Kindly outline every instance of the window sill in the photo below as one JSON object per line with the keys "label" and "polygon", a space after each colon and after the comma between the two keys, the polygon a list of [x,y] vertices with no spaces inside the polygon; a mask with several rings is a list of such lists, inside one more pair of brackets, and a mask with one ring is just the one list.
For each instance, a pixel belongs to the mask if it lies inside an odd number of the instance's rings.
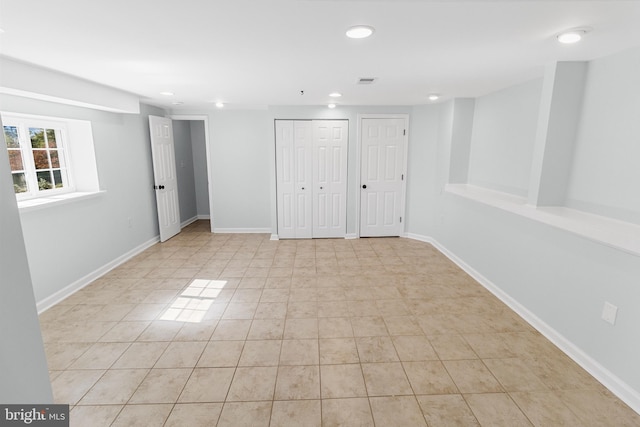
{"label": "window sill", "polygon": [[640,225],[622,221],[560,206],[554,207],[536,207],[528,204],[525,198],[466,184],[448,184],[445,188],[445,192],[504,210],[548,225],[628,253],[640,257]]}
{"label": "window sill", "polygon": [[40,198],[18,201],[18,206],[20,213],[30,212],[71,203],[97,197],[106,192],[107,191],[94,191],[92,192],[75,192]]}

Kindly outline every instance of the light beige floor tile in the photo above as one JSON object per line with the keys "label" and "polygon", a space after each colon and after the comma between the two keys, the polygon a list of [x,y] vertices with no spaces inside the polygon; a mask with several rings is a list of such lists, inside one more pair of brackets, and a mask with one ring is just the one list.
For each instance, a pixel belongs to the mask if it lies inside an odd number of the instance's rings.
{"label": "light beige floor tile", "polygon": [[297,319],[289,319],[285,321],[284,335],[284,339],[318,339],[318,319],[312,318],[299,318]]}
{"label": "light beige floor tile", "polygon": [[382,317],[378,316],[370,316],[366,317],[352,317],[351,320],[354,336],[358,337],[387,336],[389,335],[387,328]]}
{"label": "light beige floor tile", "polygon": [[423,335],[423,332],[416,320],[411,316],[387,316],[383,318],[388,330],[390,335],[394,336],[399,335]]}
{"label": "light beige floor tile", "polygon": [[361,362],[388,362],[399,361],[399,359],[392,341],[390,337],[362,337],[356,338],[356,342],[359,356]]}
{"label": "light beige floor tile", "polygon": [[231,303],[256,303],[261,300],[262,290],[260,289],[237,289],[231,299]]}
{"label": "light beige floor tile", "polygon": [[151,405],[126,405],[122,410],[112,425],[114,427],[128,427],[132,426],[141,427],[155,427],[163,425],[168,416],[171,411],[173,405],[169,404],[155,404]]}
{"label": "light beige floor tile", "polygon": [[457,334],[440,334],[438,335],[430,335],[428,338],[432,346],[441,360],[453,360],[474,359],[478,357],[476,354],[461,336]]}
{"label": "light beige floor tile", "polygon": [[96,343],[83,354],[73,363],[69,367],[69,369],[108,369],[126,350],[131,345],[128,343]]}
{"label": "light beige floor tile", "polygon": [[135,341],[146,328],[150,325],[151,321],[121,321],[115,325],[98,340],[101,342],[130,342]]}
{"label": "light beige floor tile", "polygon": [[272,400],[273,398],[278,368],[274,367],[238,367],[235,372],[226,401],[249,401]]}
{"label": "light beige floor tile", "polygon": [[322,423],[321,412],[321,405],[320,400],[302,400],[298,401],[274,401],[271,416],[270,427],[289,427],[293,426],[304,427],[321,427]]}
{"label": "light beige floor tile", "polygon": [[281,366],[278,369],[274,400],[280,400],[311,399],[320,399],[320,380],[319,367],[316,365],[308,366]]}
{"label": "light beige floor tile", "polygon": [[268,427],[270,422],[272,402],[225,402],[217,427]]}
{"label": "light beige floor tile", "polygon": [[336,317],[334,318],[322,318],[318,319],[319,338],[335,338],[354,337],[350,319],[347,317]]}
{"label": "light beige floor tile", "polygon": [[358,351],[356,346],[356,342],[354,338],[328,338],[328,339],[319,339],[320,355],[320,364],[336,364],[359,363],[360,359],[358,355]]}
{"label": "light beige floor tile", "polygon": [[76,406],[71,409],[69,417],[69,423],[70,427],[85,427],[89,426],[94,427],[109,427],[123,408],[123,405],[104,405],[100,406]]}
{"label": "light beige floor tile", "polygon": [[475,416],[481,425],[504,427],[532,426],[528,419],[506,393],[485,393],[483,394],[465,394],[464,397]]}
{"label": "light beige floor tile", "polygon": [[370,402],[373,415],[376,425],[387,426],[391,427],[396,426],[400,427],[413,426],[427,426],[419,406],[414,396],[396,396],[394,397],[370,397]]}
{"label": "light beige floor tile", "polygon": [[507,391],[525,391],[548,390],[548,388],[529,368],[526,360],[518,359],[485,359],[484,363],[503,387]]}
{"label": "light beige floor tile", "polygon": [[208,427],[216,424],[222,409],[223,403],[201,403],[197,404],[176,404],[173,408],[164,426],[165,427],[182,427],[186,426],[193,427]]}
{"label": "light beige floor tile", "polygon": [[251,325],[251,320],[220,320],[210,340],[245,340]]}
{"label": "light beige floor tile", "polygon": [[169,342],[137,342],[131,344],[128,348],[114,364],[111,369],[152,368],[157,361],[169,345]]}
{"label": "light beige floor tile", "polygon": [[260,298],[259,302],[273,302],[271,303],[280,302],[287,302],[289,297],[289,291],[288,287],[286,288],[268,288],[263,290]]}
{"label": "light beige floor tile", "polygon": [[403,367],[415,394],[447,394],[458,393],[458,389],[440,361],[427,361],[423,362],[403,362]]}
{"label": "light beige floor tile", "polygon": [[184,324],[174,338],[175,341],[208,341],[211,337],[217,325],[217,320],[209,320],[196,323],[185,322]]}
{"label": "light beige floor tile", "polygon": [[279,362],[282,341],[278,340],[257,340],[253,341],[246,341],[239,361],[238,366],[278,366]]}
{"label": "light beige floor tile", "polygon": [[48,367],[51,370],[63,370],[67,368],[86,352],[93,345],[90,343],[60,343],[50,342],[45,345],[45,351]]}
{"label": "light beige floor tile", "polygon": [[197,367],[237,367],[245,342],[243,341],[210,341],[206,346],[200,358],[197,363]]}
{"label": "light beige floor tile", "polygon": [[289,302],[287,306],[287,318],[316,318],[318,314],[318,305],[317,301],[301,301],[297,302]]}
{"label": "light beige floor tile", "polygon": [[430,427],[465,427],[480,426],[477,420],[461,395],[457,394],[451,394],[449,395],[440,395],[416,396],[423,413],[427,422]]}
{"label": "light beige floor tile", "polygon": [[374,423],[369,402],[367,398],[350,398],[346,399],[322,399],[322,423],[323,427],[349,427],[353,426],[366,427],[373,427]]}
{"label": "light beige floor tile", "polygon": [[333,398],[362,397],[367,397],[367,391],[365,387],[364,379],[360,364],[342,364],[338,365],[325,365],[321,366],[322,393],[322,399]]}
{"label": "light beige floor tile", "polygon": [[76,404],[95,383],[101,378],[105,371],[103,370],[65,370],[52,381],[52,387],[54,402],[60,404],[68,404],[72,405]]}
{"label": "light beige floor tile", "polygon": [[191,374],[192,369],[152,369],[139,386],[129,401],[129,403],[137,404],[150,403],[172,403],[176,402],[185,385]]}
{"label": "light beige floor tile", "polygon": [[529,391],[525,392],[514,392],[509,394],[522,411],[534,425],[542,427],[569,426],[585,426],[584,422],[579,419],[554,393],[546,391]]}
{"label": "light beige floor tile", "polygon": [[148,369],[124,369],[120,370],[109,370],[102,376],[80,401],[80,405],[120,404],[123,404],[127,402],[149,371]]}
{"label": "light beige floor tile", "polygon": [[194,368],[204,350],[206,343],[199,341],[194,342],[171,342],[165,351],[153,367],[157,368]]}
{"label": "light beige floor tile", "polygon": [[498,333],[483,333],[481,334],[464,334],[464,338],[478,356],[483,359],[492,358],[513,358],[519,356],[509,344],[504,334]]}
{"label": "light beige floor tile", "polygon": [[502,392],[503,390],[501,386],[492,374],[480,360],[464,360],[460,361],[445,361],[443,362],[449,374],[452,378],[461,393],[481,393]]}
{"label": "light beige floor tile", "polygon": [[253,319],[247,338],[249,340],[266,340],[271,339],[280,340],[283,338],[284,330],[284,319]]}
{"label": "light beige floor tile", "polygon": [[[318,300],[318,318],[325,318],[348,317],[350,316],[347,303],[348,302],[340,300]],[[322,294],[324,298],[330,298],[327,294]]]}
{"label": "light beige floor tile", "polygon": [[576,414],[584,426],[611,425],[627,427],[636,426],[640,425],[640,414],[637,414],[626,405],[607,391],[591,390],[567,390],[554,393],[556,396]]}
{"label": "light beige floor tile", "polygon": [[234,368],[196,368],[192,373],[183,390],[177,402],[184,403],[215,402],[223,402],[226,398],[235,370]]}
{"label": "light beige floor tile", "polygon": [[244,302],[242,303],[230,302],[222,316],[222,319],[253,319],[255,312],[257,308],[258,304],[257,302]]}
{"label": "light beige floor tile", "polygon": [[438,360],[438,356],[432,347],[428,339],[423,335],[419,336],[397,336],[391,337],[400,361],[417,361]]}
{"label": "light beige floor tile", "polygon": [[388,396],[409,395],[414,394],[400,362],[394,363],[363,363],[362,366],[367,392],[369,396]]}
{"label": "light beige floor tile", "polygon": [[281,302],[272,303],[268,302],[260,302],[255,312],[254,319],[285,319],[287,314],[287,303]]}
{"label": "light beige floor tile", "polygon": [[152,321],[150,325],[140,334],[136,341],[172,341],[183,326],[183,322],[178,322],[162,320],[155,321]]}
{"label": "light beige floor tile", "polygon": [[166,308],[168,304],[148,303],[150,304],[140,303],[134,308],[124,317],[123,321],[152,321],[159,317]]}
{"label": "light beige floor tile", "polygon": [[318,340],[283,340],[280,358],[280,366],[293,365],[319,365],[319,353]]}

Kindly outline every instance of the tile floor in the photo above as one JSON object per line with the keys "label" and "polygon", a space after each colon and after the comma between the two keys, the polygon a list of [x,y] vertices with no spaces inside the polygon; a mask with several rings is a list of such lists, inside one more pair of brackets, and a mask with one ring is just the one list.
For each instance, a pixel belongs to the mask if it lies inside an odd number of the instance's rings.
{"label": "tile floor", "polygon": [[395,238],[347,240],[270,241],[267,235],[216,235],[209,233],[209,223],[200,220],[166,243],[156,245],[40,315],[55,401],[71,404],[71,426],[385,426],[640,426],[640,416],[631,410],[514,313],[427,243]]}

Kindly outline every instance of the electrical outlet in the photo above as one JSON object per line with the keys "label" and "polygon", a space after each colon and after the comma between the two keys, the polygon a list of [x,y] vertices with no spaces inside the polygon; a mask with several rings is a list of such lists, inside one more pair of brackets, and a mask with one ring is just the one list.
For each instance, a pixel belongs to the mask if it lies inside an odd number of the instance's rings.
{"label": "electrical outlet", "polygon": [[602,313],[602,319],[607,322],[613,325],[615,324],[617,313],[618,307],[608,302],[605,302],[604,305]]}

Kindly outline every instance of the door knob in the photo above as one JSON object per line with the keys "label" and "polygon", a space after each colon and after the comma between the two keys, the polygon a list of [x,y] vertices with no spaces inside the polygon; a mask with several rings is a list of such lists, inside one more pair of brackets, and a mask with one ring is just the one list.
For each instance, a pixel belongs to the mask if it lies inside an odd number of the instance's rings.
{"label": "door knob", "polygon": [[302,187],[301,190],[305,190],[305,187]]}
{"label": "door knob", "polygon": [[362,185],[363,190],[364,189],[368,188],[367,187],[366,184]]}
{"label": "door knob", "polygon": [[163,189],[166,187],[164,185],[160,185],[159,188],[159,189]]}
{"label": "door knob", "polygon": [[320,189],[322,190],[323,188],[321,185]]}

